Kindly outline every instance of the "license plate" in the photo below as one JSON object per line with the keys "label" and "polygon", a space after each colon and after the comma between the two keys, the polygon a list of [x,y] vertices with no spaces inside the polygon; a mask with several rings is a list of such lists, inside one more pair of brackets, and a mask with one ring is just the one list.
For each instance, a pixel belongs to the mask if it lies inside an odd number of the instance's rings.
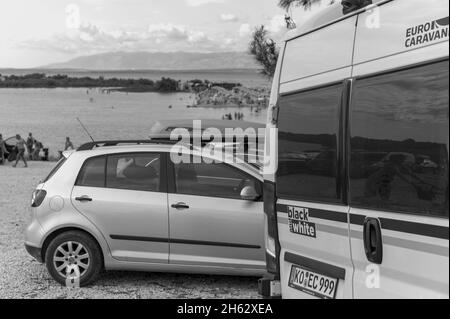
{"label": "license plate", "polygon": [[326,299],[335,299],[338,283],[338,279],[319,274],[309,270],[293,265],[291,269],[291,273],[289,279],[289,283],[288,283],[290,287],[304,292],[314,296]]}

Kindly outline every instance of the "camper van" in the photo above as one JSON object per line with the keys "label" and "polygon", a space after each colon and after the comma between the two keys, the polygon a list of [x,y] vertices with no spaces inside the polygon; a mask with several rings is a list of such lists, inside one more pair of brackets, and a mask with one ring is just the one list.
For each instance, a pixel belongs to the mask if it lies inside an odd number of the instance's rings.
{"label": "camper van", "polygon": [[364,1],[364,6],[352,8],[343,5],[352,1],[336,2],[296,29],[289,32],[282,46],[273,85],[266,134],[264,180],[264,206],[266,222],[266,263],[272,277],[260,281],[260,293],[267,296],[280,295],[284,298],[363,298],[449,298],[449,2],[445,0],[422,1],[416,0],[393,0],[387,1]]}

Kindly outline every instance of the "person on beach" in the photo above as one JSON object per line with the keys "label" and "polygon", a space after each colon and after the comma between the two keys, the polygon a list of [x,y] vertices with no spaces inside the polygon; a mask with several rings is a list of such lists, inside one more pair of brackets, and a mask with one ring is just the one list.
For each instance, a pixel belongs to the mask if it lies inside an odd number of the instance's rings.
{"label": "person on beach", "polygon": [[70,137],[66,137],[66,139],[64,151],[71,150],[75,149],[74,148],[74,146],[71,140],[70,141]]}
{"label": "person on beach", "polygon": [[15,165],[14,163],[13,167],[16,167],[20,159],[22,159],[25,165],[25,167],[28,167],[27,162],[25,158],[25,150],[27,145],[25,140],[18,134],[16,136],[16,145],[17,155]]}
{"label": "person on beach", "polygon": [[35,145],[34,143],[34,148],[32,156],[33,161],[34,160],[40,160],[40,155],[39,157],[40,152],[43,148],[43,144],[39,141],[36,140]]}
{"label": "person on beach", "polygon": [[29,133],[29,135],[27,139],[26,144],[27,149],[30,159],[32,158],[33,151],[33,147],[36,141],[33,136],[32,133]]}
{"label": "person on beach", "polygon": [[2,134],[0,134],[0,165],[4,165],[5,163],[5,155],[7,152],[6,148],[6,144],[4,140],[3,139]]}

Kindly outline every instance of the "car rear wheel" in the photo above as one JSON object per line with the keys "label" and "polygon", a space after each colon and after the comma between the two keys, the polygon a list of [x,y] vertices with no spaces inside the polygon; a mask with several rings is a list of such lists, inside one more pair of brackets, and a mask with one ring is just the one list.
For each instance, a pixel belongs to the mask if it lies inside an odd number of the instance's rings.
{"label": "car rear wheel", "polygon": [[102,255],[99,245],[88,235],[79,231],[69,231],[56,236],[50,243],[45,254],[45,260],[46,266],[51,276],[62,285],[79,286],[85,286],[95,281],[100,273],[102,268]]}

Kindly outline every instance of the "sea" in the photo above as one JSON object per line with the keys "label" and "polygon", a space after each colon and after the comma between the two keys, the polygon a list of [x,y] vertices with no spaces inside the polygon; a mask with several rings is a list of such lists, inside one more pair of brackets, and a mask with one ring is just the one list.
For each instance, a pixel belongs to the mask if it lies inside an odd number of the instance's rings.
{"label": "sea", "polygon": [[[70,137],[76,147],[89,141],[89,137],[77,120],[78,117],[95,140],[112,139],[144,139],[148,137],[151,127],[159,120],[182,119],[220,119],[226,114],[238,112],[244,113],[244,121],[264,123],[266,119],[266,111],[252,112],[250,108],[191,108],[195,95],[188,93],[173,93],[169,94],[153,93],[132,93],[114,92],[107,94],[98,89],[76,88],[36,89],[0,89],[0,132],[5,139],[20,133],[25,138],[31,131],[36,139],[40,141],[48,148],[52,157],[56,157],[59,151],[63,149],[66,136]],[[216,82],[237,82],[249,87],[270,86],[269,82],[254,70],[175,71],[105,71],[41,70],[34,69],[30,70],[0,70],[1,75],[20,75],[32,73],[63,74],[70,76],[82,76],[112,78],[136,78],[159,79],[163,77],[170,77],[178,80],[205,79]]]}

